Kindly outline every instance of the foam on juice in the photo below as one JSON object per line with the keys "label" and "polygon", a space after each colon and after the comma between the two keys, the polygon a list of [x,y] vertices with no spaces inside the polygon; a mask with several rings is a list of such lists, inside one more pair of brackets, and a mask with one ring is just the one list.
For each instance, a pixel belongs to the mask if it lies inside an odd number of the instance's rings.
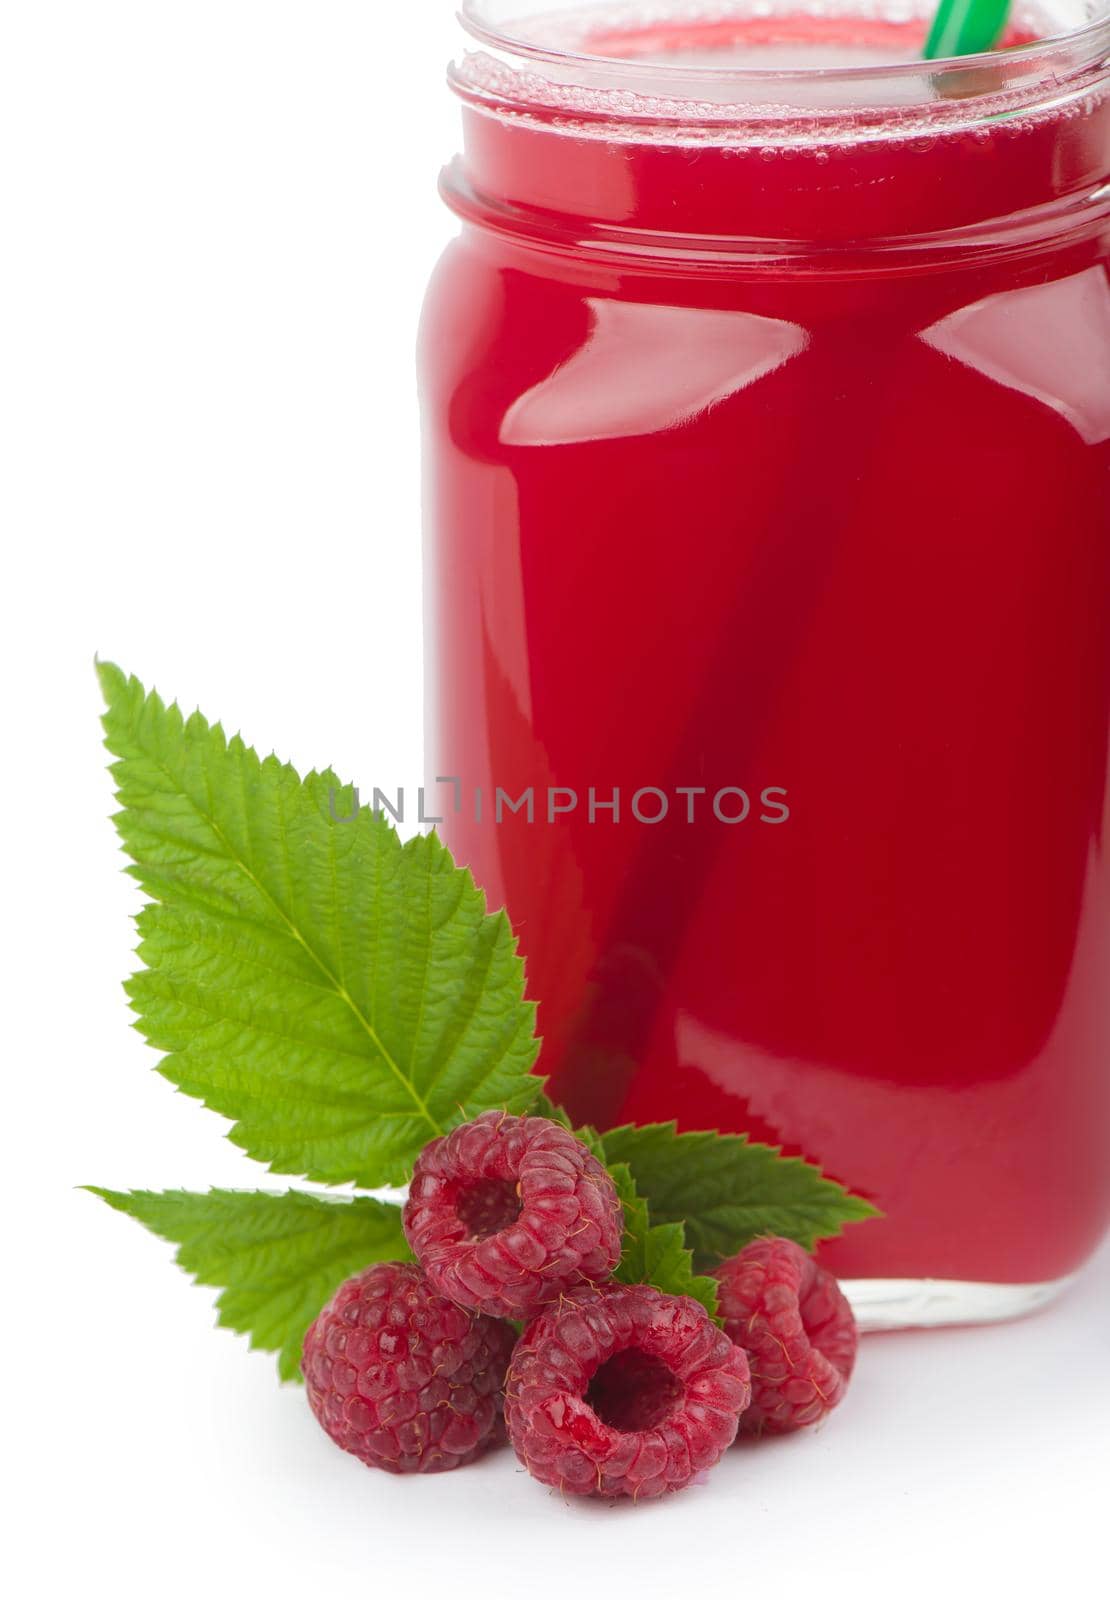
{"label": "foam on juice", "polygon": [[[518,116],[530,105],[582,119],[575,133],[612,138],[613,128],[590,127],[591,119],[631,124],[641,139],[728,144],[822,144],[896,134],[907,109],[948,102],[943,124],[954,131],[966,125],[971,114],[961,114],[961,101],[978,97],[973,116],[981,121],[990,80],[915,71],[933,10],[932,0],[746,0],[713,6],[698,0],[665,0],[665,4],[593,5],[542,13],[503,24],[505,33],[539,58],[521,69],[485,51],[469,54],[456,71],[464,91],[512,104]],[[1092,19],[1091,0],[1035,0],[1017,7],[1001,47],[1011,49],[1059,34]],[[999,95],[999,113],[1012,119],[1020,110],[1020,89]],[[775,76],[819,72],[834,74],[828,81]],[[877,127],[876,109],[892,112],[890,128]],[[842,74],[868,68],[875,76],[856,82]],[[841,128],[830,125],[831,113],[845,112]],[[574,60],[570,73],[553,53]],[[650,128],[652,121],[667,121],[669,130]],[[777,127],[751,127],[772,117]],[[813,113],[820,116],[820,129],[811,125]],[[861,125],[857,111],[871,113]]]}

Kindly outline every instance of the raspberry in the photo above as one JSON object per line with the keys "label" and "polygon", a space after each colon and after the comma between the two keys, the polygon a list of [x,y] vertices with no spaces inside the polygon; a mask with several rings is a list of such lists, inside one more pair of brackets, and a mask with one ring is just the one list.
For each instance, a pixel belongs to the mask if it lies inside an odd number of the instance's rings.
{"label": "raspberry", "polygon": [[747,1359],[694,1300],[665,1295],[646,1285],[613,1284],[602,1289],[577,1289],[539,1315],[517,1345],[507,1379],[506,1421],[513,1446],[530,1473],[544,1483],[579,1495],[653,1497],[686,1486],[698,1473],[714,1465],[736,1436],[740,1415],[751,1398]]}
{"label": "raspberry", "polygon": [[756,1240],[715,1271],[720,1284],[720,1306],[727,1333],[748,1354],[752,1383],[752,1403],[743,1421],[743,1432],[787,1433],[819,1421],[842,1400],[855,1360],[859,1336],[853,1313],[834,1277],[797,1244],[783,1238],[762,1238]]}
{"label": "raspberry", "polygon": [[620,1259],[623,1215],[614,1184],[606,1169],[573,1134],[547,1118],[512,1116],[492,1110],[429,1144],[417,1161],[403,1220],[407,1238],[435,1290],[460,1305],[495,1316],[524,1319],[571,1287],[607,1279]]}
{"label": "raspberry", "polygon": [[497,1431],[501,1409],[500,1393],[514,1337],[511,1329],[486,1317],[476,1316],[434,1294],[418,1266],[387,1262],[373,1266],[343,1284],[306,1333],[302,1365],[310,1405],[321,1426],[335,1442],[367,1464],[396,1473],[437,1472],[464,1465],[478,1456]]}

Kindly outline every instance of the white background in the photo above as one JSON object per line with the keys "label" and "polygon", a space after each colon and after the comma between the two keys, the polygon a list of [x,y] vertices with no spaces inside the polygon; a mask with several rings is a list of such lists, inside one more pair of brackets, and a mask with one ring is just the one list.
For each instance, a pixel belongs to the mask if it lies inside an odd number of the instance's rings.
{"label": "white background", "polygon": [[189,1286],[164,1245],[74,1186],[248,1186],[267,1179],[221,1137],[223,1124],[158,1078],[124,1004],[136,895],[114,846],[91,663],[96,651],[305,767],[327,761],[365,785],[416,785],[421,764],[418,443],[412,353],[422,285],[453,224],[435,197],[436,170],[454,147],[457,113],[442,80],[456,37],[448,0],[396,4],[230,0],[14,0],[0,20],[0,296],[6,771],[4,1113],[7,1182],[4,1449],[17,1503],[6,1550],[22,1564],[14,1593],[135,1596],[494,1593],[969,1595],[1097,1586],[1104,1567],[1110,1397],[1110,1255],[1105,1251],[1065,1303],[1029,1322],[996,1329],[868,1337],[848,1404],[819,1433],[734,1451],[706,1486],[651,1508],[566,1506],[500,1455],[442,1480],[393,1480],[339,1454],[318,1430],[296,1388],[278,1389],[271,1360],[212,1327],[212,1294]]}

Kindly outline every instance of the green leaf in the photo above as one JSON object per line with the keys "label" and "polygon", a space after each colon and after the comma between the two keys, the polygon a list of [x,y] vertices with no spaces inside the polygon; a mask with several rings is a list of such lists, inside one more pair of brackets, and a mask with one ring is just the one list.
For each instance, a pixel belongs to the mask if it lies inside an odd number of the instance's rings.
{"label": "green leaf", "polygon": [[531,1114],[544,1117],[557,1123],[568,1131],[575,1131],[567,1113],[548,1098],[546,1094],[539,1094],[531,1110]]}
{"label": "green leaf", "polygon": [[604,1133],[604,1147],[610,1163],[627,1162],[640,1192],[647,1196],[654,1220],[680,1223],[699,1263],[713,1263],[733,1254],[756,1237],[769,1233],[791,1238],[809,1250],[821,1239],[838,1236],[845,1225],[879,1215],[876,1208],[824,1176],[819,1168],[797,1158],[784,1158],[776,1148],[751,1142],[744,1136],[703,1132],[677,1133],[674,1122],[641,1127],[627,1126]]}
{"label": "green leaf", "polygon": [[116,1209],[137,1219],[156,1234],[179,1245],[175,1259],[198,1283],[223,1289],[217,1301],[220,1325],[249,1335],[251,1347],[279,1352],[279,1372],[282,1379],[298,1379],[303,1337],[307,1328],[341,1282],[364,1267],[378,1261],[410,1259],[399,1207],[363,1195],[347,1201],[295,1191],[273,1193],[214,1189],[207,1193],[133,1191],[128,1193],[90,1186],[90,1190]]}
{"label": "green leaf", "polygon": [[699,1301],[714,1318],[718,1315],[716,1280],[695,1274],[691,1250],[687,1248],[683,1225],[679,1222],[652,1224],[648,1202],[639,1194],[629,1167],[624,1163],[612,1163],[609,1168],[623,1205],[625,1229],[622,1258],[614,1277],[625,1283],[647,1283],[667,1294],[689,1296]]}
{"label": "green leaf", "polygon": [[616,1187],[624,1213],[624,1231],[621,1260],[614,1275],[617,1280],[626,1283],[647,1283],[665,1293],[689,1296],[698,1300],[716,1320],[718,1309],[716,1280],[695,1273],[692,1252],[687,1248],[684,1228],[680,1221],[652,1224],[648,1201],[639,1193],[635,1179],[627,1163],[611,1160],[607,1145],[608,1138],[589,1126],[576,1130],[576,1135],[608,1169]]}
{"label": "green leaf", "polygon": [[524,999],[523,967],[505,914],[488,915],[482,894],[433,835],[402,844],[383,816],[361,809],[330,771],[300,778],[292,767],[257,753],[196,713],[187,718],[112,665],[98,668],[108,708],[104,723],[122,810],[115,820],[134,874],[152,901],[138,917],[142,970],[127,986],[142,1034],[166,1056],[159,1069],[180,1089],[233,1121],[232,1140],[275,1172],[372,1187],[407,1182],[415,1156],[429,1139],[491,1107],[526,1112],[543,1086],[530,1070],[536,1058],[535,1007]]}

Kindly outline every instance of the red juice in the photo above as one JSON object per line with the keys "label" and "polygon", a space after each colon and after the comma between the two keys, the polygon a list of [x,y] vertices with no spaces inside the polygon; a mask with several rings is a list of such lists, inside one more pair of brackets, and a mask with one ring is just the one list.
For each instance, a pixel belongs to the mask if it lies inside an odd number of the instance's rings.
{"label": "red juice", "polygon": [[440,266],[427,305],[420,354],[427,449],[430,774],[460,779],[442,833],[518,930],[545,1041],[541,1067],[572,1116],[604,1126],[669,1118],[782,1144],[875,1201],[886,1215],[823,1247],[823,1260],[845,1276],[1039,1286],[1066,1277],[1094,1247],[1110,1219],[1110,873],[1106,852],[1110,654],[1110,102],[1097,23],[1055,46],[1030,46],[931,73],[912,63],[924,24],[849,15],[758,17],[718,6],[708,21],[689,6],[671,23],[585,9],[490,44],[456,69],[467,142],[444,187],[465,225]]}

